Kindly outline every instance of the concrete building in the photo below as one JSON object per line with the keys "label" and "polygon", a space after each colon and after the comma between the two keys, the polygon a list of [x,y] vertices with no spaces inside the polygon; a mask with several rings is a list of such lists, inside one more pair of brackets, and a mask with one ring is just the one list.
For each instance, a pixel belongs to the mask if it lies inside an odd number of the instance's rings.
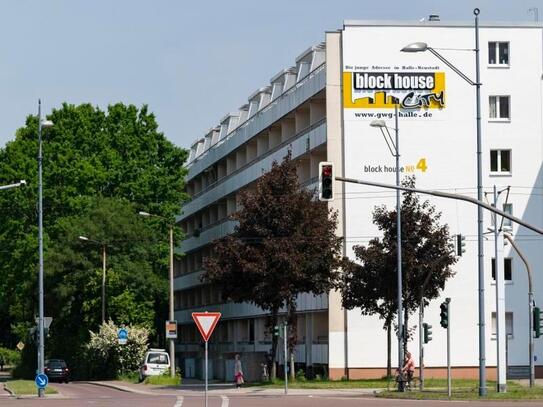
{"label": "concrete building", "polygon": [[[309,187],[317,187],[319,161],[332,161],[338,175],[394,184],[395,162],[378,130],[368,125],[373,119],[384,119],[394,128],[394,105],[400,103],[399,127],[402,176],[414,174],[419,188],[444,190],[476,197],[475,89],[430,53],[404,54],[399,49],[410,43],[422,41],[438,49],[470,78],[474,78],[474,24],[439,21],[410,22],[390,21],[346,21],[342,30],[325,33],[325,42],[306,50],[295,59],[295,65],[278,72],[265,87],[257,89],[239,109],[228,114],[191,146],[187,190],[192,197],[177,220],[187,234],[179,250],[186,254],[176,262],[175,303],[180,336],[176,347],[184,377],[201,376],[202,347],[190,312],[205,310],[222,312],[223,317],[210,342],[213,377],[231,380],[234,354],[241,352],[249,378],[258,378],[259,367],[271,345],[271,335],[265,331],[265,312],[249,304],[224,303],[219,288],[201,284],[202,259],[210,253],[212,241],[233,231],[234,223],[227,217],[237,210],[237,193],[253,184],[274,160],[281,161],[289,149],[297,161],[300,184]],[[500,195],[500,206],[540,228],[543,224],[541,163],[543,155],[542,93],[543,51],[541,24],[483,23],[480,28],[482,100],[482,154],[484,191],[510,189]],[[302,294],[299,299],[298,342],[295,358],[300,367],[311,366],[333,378],[381,377],[386,364],[386,334],[378,317],[360,315],[360,310],[344,311],[339,293],[320,296]],[[439,328],[439,305],[446,296],[452,299],[452,363],[457,375],[476,377],[478,364],[477,243],[476,208],[468,203],[431,198],[451,233],[467,235],[466,252],[454,267],[457,275],[447,283],[442,296],[425,309],[426,321],[434,326],[434,339],[424,348],[428,375],[443,375],[445,363],[445,330]],[[395,191],[335,182],[336,199],[329,205],[339,212],[338,234],[345,236],[345,255],[353,257],[353,245],[366,244],[379,233],[370,216],[375,205],[395,206]],[[522,263],[510,246],[504,248],[508,366],[522,373],[528,364],[527,276]],[[495,322],[495,286],[493,276],[494,241],[491,233],[484,242],[487,362],[489,377],[494,376],[496,360]],[[543,276],[538,270],[543,263],[542,238],[524,228],[504,222],[535,271],[536,303],[543,303]],[[536,339],[537,375],[543,377],[543,343]],[[416,316],[412,316],[408,325],[416,330],[410,348],[418,359],[418,338]],[[491,215],[485,214],[485,229],[492,226]]]}

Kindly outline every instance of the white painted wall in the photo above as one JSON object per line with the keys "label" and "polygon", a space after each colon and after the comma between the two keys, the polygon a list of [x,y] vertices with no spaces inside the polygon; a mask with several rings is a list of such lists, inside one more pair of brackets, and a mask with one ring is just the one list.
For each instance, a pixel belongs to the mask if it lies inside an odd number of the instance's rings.
{"label": "white painted wall", "polygon": [[[445,71],[446,105],[441,111],[431,108],[432,118],[399,118],[401,165],[415,165],[421,157],[427,159],[428,171],[415,171],[418,188],[441,189],[476,197],[475,89],[428,52],[412,54],[400,53],[402,47],[415,41],[426,41],[435,48],[474,48],[474,33],[472,27],[418,26],[346,26],[343,32],[343,65],[367,67],[369,71],[376,72],[375,66],[391,66],[386,71],[402,70],[402,66],[437,67],[428,71]],[[540,227],[543,223],[542,199],[543,187],[541,172],[542,150],[542,114],[541,91],[542,57],[541,28],[513,27],[482,27],[480,34],[481,47],[483,184],[486,191],[491,192],[493,185],[512,187],[509,201],[513,203],[514,214]],[[446,297],[452,297],[452,363],[457,366],[478,366],[477,228],[475,207],[466,203],[434,198],[428,198],[442,214],[442,222],[449,224],[451,234],[461,233],[467,236],[466,253],[454,267],[458,275],[448,282],[442,298],[433,301],[426,311],[426,321],[433,326],[433,341],[426,346],[426,366],[445,366],[445,330],[439,326],[439,304]],[[366,165],[395,165],[393,160],[378,129],[369,127],[371,118],[354,118],[354,112],[393,113],[393,109],[352,109],[344,109],[344,124],[346,176],[394,184],[395,173],[371,173],[363,171]],[[372,211],[375,206],[383,204],[390,208],[395,206],[395,192],[358,185],[346,184],[346,232],[347,254],[352,257],[352,245],[367,244],[370,238],[379,234],[372,222]],[[348,359],[350,367],[383,367],[386,362],[386,333],[382,329],[382,321],[372,317],[362,317],[358,310],[348,311]],[[513,282],[506,288],[506,310],[514,312],[514,337],[509,344],[509,364],[527,364],[527,281],[522,262],[513,254]],[[543,305],[543,276],[540,270],[543,263],[542,239],[525,229],[514,227],[516,241],[527,255],[535,272],[536,302]],[[495,364],[496,344],[491,338],[491,314],[495,306],[495,294],[491,279],[490,263],[494,245],[491,234],[485,244],[486,332],[487,366]],[[511,122],[493,123],[488,120],[488,95],[511,95]],[[512,148],[512,174],[508,176],[489,176],[491,148]],[[488,67],[488,41],[510,41],[510,67],[505,69]],[[444,50],[440,52],[471,78],[475,79],[474,52]],[[543,360],[543,340],[536,340],[537,365]],[[410,347],[418,361],[418,332]],[[484,228],[490,227],[490,216],[485,214]],[[410,325],[418,324],[417,315],[412,315]],[[330,364],[334,364],[334,349],[330,349]],[[386,118],[387,123],[394,128],[394,120]],[[507,245],[504,256],[509,256],[511,248]],[[395,347],[392,354],[395,362],[397,353]]]}

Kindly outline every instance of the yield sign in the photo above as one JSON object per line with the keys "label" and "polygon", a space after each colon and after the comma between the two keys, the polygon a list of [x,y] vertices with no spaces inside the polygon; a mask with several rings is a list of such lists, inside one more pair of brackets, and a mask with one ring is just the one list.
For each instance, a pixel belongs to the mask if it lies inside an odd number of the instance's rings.
{"label": "yield sign", "polygon": [[217,312],[192,312],[192,317],[195,322],[200,333],[205,342],[207,342],[211,335],[221,316],[221,313]]}

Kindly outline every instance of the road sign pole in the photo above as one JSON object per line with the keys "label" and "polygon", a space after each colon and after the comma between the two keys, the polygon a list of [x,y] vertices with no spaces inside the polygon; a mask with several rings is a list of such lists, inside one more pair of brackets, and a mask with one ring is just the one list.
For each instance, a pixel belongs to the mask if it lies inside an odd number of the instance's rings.
{"label": "road sign pole", "polygon": [[419,389],[422,391],[424,388],[424,350],[423,329],[424,311],[422,299],[419,308],[419,373],[420,385]]}
{"label": "road sign pole", "polygon": [[285,395],[288,394],[288,373],[287,369],[288,363],[288,357],[287,336],[287,325],[285,322],[284,327],[284,369],[285,391]]}
{"label": "road sign pole", "polygon": [[450,349],[450,334],[451,324],[450,303],[451,299],[446,297],[447,307],[448,322],[447,327],[447,381],[448,397],[451,397],[452,391],[452,382],[451,372]]}
{"label": "road sign pole", "polygon": [[208,341],[205,341],[205,407],[208,407]]}

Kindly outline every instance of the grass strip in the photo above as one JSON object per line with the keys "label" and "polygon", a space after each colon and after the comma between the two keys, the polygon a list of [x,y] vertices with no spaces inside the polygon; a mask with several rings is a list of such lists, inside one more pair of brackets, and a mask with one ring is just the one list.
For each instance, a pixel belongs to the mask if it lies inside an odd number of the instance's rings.
{"label": "grass strip", "polygon": [[[6,387],[13,393],[17,396],[28,395],[37,395],[38,391],[34,381],[28,380],[8,380],[6,383]],[[48,386],[45,390],[45,394],[57,394],[58,392],[53,388]]]}

